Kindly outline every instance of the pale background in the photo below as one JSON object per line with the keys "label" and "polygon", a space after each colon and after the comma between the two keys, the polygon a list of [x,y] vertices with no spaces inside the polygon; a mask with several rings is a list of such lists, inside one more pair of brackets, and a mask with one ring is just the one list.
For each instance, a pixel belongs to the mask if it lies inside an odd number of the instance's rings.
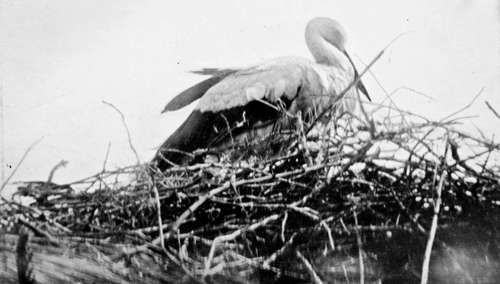
{"label": "pale background", "polygon": [[[484,87],[483,92],[475,104],[463,114],[478,116],[467,121],[465,128],[474,132],[474,125],[490,135],[500,133],[500,122],[484,105],[486,99],[500,112],[500,1],[330,1],[234,1],[136,1],[0,0],[0,91],[4,101],[3,123],[4,127],[5,175],[9,174],[28,146],[39,138],[44,137],[23,163],[13,180],[46,180],[50,169],[62,159],[69,161],[68,167],[57,172],[54,182],[67,182],[93,174],[101,169],[107,145],[111,143],[108,165],[110,169],[135,163],[135,158],[128,146],[126,133],[116,112],[100,101],[105,100],[117,106],[126,117],[133,141],[142,161],[150,160],[157,146],[186,118],[190,109],[161,115],[160,111],[170,98],[203,78],[186,71],[206,67],[230,67],[245,66],[278,56],[292,55],[310,57],[304,41],[304,27],[308,20],[317,16],[329,16],[344,24],[349,36],[349,49],[360,69],[398,34],[410,32],[397,41],[372,69],[388,92],[404,85],[432,96],[434,101],[404,90],[394,98],[401,107],[438,119],[464,106]],[[385,94],[369,75],[365,81],[374,101],[381,101]]]}

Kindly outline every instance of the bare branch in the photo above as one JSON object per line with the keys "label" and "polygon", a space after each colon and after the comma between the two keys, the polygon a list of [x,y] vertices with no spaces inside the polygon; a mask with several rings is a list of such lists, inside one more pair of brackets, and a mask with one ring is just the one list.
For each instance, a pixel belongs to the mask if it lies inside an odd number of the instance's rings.
{"label": "bare branch", "polygon": [[[41,137],[33,143],[26,149],[21,158],[14,168],[10,175],[7,178],[2,184],[0,188],[0,195],[4,189],[14,175],[29,153],[43,138],[44,137]],[[2,198],[3,200],[3,195]]]}
{"label": "bare branch", "polygon": [[102,103],[107,105],[114,109],[120,115],[122,122],[127,134],[128,142],[129,146],[135,155],[137,162],[138,166],[140,163],[140,159],[138,153],[133,144],[132,141],[131,135],[127,124],[126,121],[124,114],[115,106],[113,104],[106,101],[102,101]]}
{"label": "bare branch", "polygon": [[323,282],[314,269],[308,260],[303,256],[301,252],[297,250],[296,253],[297,257],[301,260],[304,265],[309,273],[313,281],[313,283],[318,284],[323,284]]}
{"label": "bare branch", "polygon": [[493,113],[496,117],[500,119],[500,114],[492,107],[488,101],[485,101],[485,103],[487,106]]}

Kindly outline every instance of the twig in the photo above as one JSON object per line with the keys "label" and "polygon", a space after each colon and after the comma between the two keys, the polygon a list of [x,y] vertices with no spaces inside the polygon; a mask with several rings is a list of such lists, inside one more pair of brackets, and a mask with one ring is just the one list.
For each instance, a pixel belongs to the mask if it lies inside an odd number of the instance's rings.
{"label": "twig", "polygon": [[126,121],[124,114],[115,106],[113,104],[103,100],[102,103],[103,103],[109,106],[115,110],[116,111],[117,111],[120,116],[124,127],[126,131],[128,140],[129,146],[135,155],[137,161],[137,165],[141,164],[140,159],[138,153],[133,144],[132,141],[131,135],[127,124]]}
{"label": "twig", "polygon": [[97,188],[101,188],[101,187],[103,183],[105,184],[103,180],[102,176],[106,171],[106,167],[108,160],[109,155],[111,146],[111,144],[109,141],[107,147],[105,154],[105,156],[104,158],[101,172],[98,176],[99,182],[99,187]]}
{"label": "twig", "polygon": [[59,246],[59,243],[56,238],[55,238],[50,234],[47,232],[43,230],[38,228],[34,225],[29,222],[22,217],[18,217],[18,220],[19,222],[35,232],[35,233],[44,237],[53,245],[55,246]]}
{"label": "twig", "polygon": [[54,166],[50,172],[49,176],[46,183],[47,184],[51,183],[54,175],[57,170],[62,167],[65,167],[68,163],[68,161],[62,160],[59,163]]}
{"label": "twig", "polygon": [[[299,169],[274,175],[268,175],[252,179],[243,180],[237,181],[233,183],[227,182],[223,185],[212,190],[208,193],[199,197],[197,201],[192,204],[188,209],[184,211],[170,227],[169,233],[164,236],[168,239],[172,236],[172,232],[175,232],[177,229],[184,221],[189,216],[204,203],[211,198],[216,195],[232,187],[237,187],[242,185],[256,183],[266,181],[275,178],[281,178],[298,174],[302,174],[315,171],[322,169],[325,165],[316,165],[303,169]],[[292,207],[296,207],[300,204],[293,204],[289,205]],[[155,239],[153,242],[154,244],[158,244],[159,240]]]}
{"label": "twig", "polygon": [[356,228],[355,229],[356,239],[357,241],[358,251],[360,274],[360,283],[363,284],[365,283],[365,270],[363,254],[363,245],[360,232],[358,228],[359,224],[358,223],[357,213],[353,212],[354,219]]}
{"label": "twig", "polygon": [[281,234],[280,234],[282,242],[285,242],[285,234],[286,226],[288,218],[288,211],[285,211],[283,219],[281,225]]}
{"label": "twig", "polygon": [[452,117],[456,115],[469,108],[469,107],[473,105],[473,104],[476,100],[482,93],[484,89],[485,88],[481,88],[480,90],[473,98],[468,104],[456,111],[448,115],[441,119],[440,118],[440,122],[443,122]]}
{"label": "twig", "polygon": [[304,123],[302,118],[302,114],[303,113],[299,112],[296,116],[297,120],[297,125],[296,127],[299,133],[300,144],[301,144],[305,154],[307,161],[308,166],[314,165],[313,164],[313,160],[307,144],[307,139],[306,135],[304,131]]}
{"label": "twig", "polygon": [[344,273],[344,276],[346,280],[346,283],[348,284],[350,283],[348,273],[346,268],[344,264],[342,264],[342,268]]}
{"label": "twig", "polygon": [[438,217],[440,209],[441,203],[441,197],[442,189],[444,182],[446,174],[446,170],[443,170],[440,179],[439,184],[437,190],[437,195],[434,208],[434,213],[427,243],[422,268],[421,284],[425,284],[428,283],[429,268],[431,253],[437,229],[438,221]]}
{"label": "twig", "polygon": [[485,101],[485,103],[487,106],[493,113],[496,117],[500,119],[500,114],[492,107],[488,101]]}
{"label": "twig", "polygon": [[211,265],[217,246],[221,243],[231,240],[233,240],[239,236],[244,232],[257,230],[256,229],[266,225],[269,223],[274,221],[278,219],[280,215],[278,214],[273,214],[263,219],[258,222],[251,225],[246,228],[239,229],[235,231],[230,234],[219,236],[214,239],[206,262],[205,263],[205,267],[204,274],[206,275],[210,269]]}
{"label": "twig", "polygon": [[107,148],[106,149],[105,156],[103,162],[102,168],[102,172],[103,174],[106,170],[106,166],[108,161],[111,145],[111,142],[108,142]]}
{"label": "twig", "polygon": [[[176,221],[169,225],[169,229],[168,233],[164,235],[164,240],[168,240],[169,239],[174,236],[179,226],[195,211],[203,204],[214,196],[228,189],[232,186],[236,187],[241,185],[254,183],[261,182],[269,180],[273,178],[281,178],[298,174],[303,174],[316,171],[321,169],[326,165],[318,165],[310,167],[303,169],[299,169],[286,172],[274,175],[268,175],[252,179],[244,180],[237,181],[232,184],[229,182],[227,182],[223,185],[212,190],[208,193],[199,197],[197,201],[191,204],[191,206],[182,213],[176,220]],[[140,246],[135,249],[131,250],[125,254],[121,256],[134,254],[145,250],[151,245],[156,245],[160,244],[163,240],[160,238],[155,238],[151,243]],[[300,204],[300,202],[297,204],[292,204],[292,206],[296,206]],[[120,256],[117,256],[118,259]]]}
{"label": "twig", "polygon": [[[481,159],[496,155],[500,145],[482,135],[470,135],[451,128],[459,123],[457,114],[447,121],[433,121],[388,106],[393,113],[379,121],[366,108],[358,115],[346,112],[328,128],[334,130],[323,136],[314,129],[309,136],[289,135],[296,143],[272,158],[258,151],[237,157],[236,162],[213,163],[171,168],[163,173],[154,172],[153,181],[141,176],[126,184],[117,183],[117,178],[123,174],[137,172],[137,165],[116,170],[106,170],[106,164],[109,148],[101,171],[97,174],[68,185],[72,188],[94,186],[101,180],[113,191],[66,192],[59,186],[50,191],[51,203],[23,206],[12,202],[0,205],[1,222],[6,215],[23,216],[26,221],[50,234],[59,231],[53,223],[37,218],[40,214],[66,224],[73,231],[57,234],[58,239],[63,237],[83,243],[94,239],[108,248],[121,247],[117,242],[125,241],[120,258],[142,252],[159,262],[164,258],[165,262],[179,264],[188,276],[214,275],[209,281],[236,271],[246,273],[251,269],[262,268],[279,275],[293,275],[284,268],[291,254],[294,267],[302,268],[292,277],[311,282],[320,279],[322,272],[313,261],[322,247],[326,257],[333,250],[350,259],[335,265],[336,277],[344,281],[366,282],[372,266],[366,247],[365,233],[378,237],[391,237],[393,232],[410,235],[416,232],[429,238],[430,233],[418,223],[426,209],[420,206],[422,198],[439,187],[441,171],[433,170],[440,163],[432,158],[441,158],[436,149],[442,142],[445,133],[451,135],[457,142],[447,141],[450,152],[449,163],[442,167],[454,181],[453,186],[469,186],[473,184],[468,178],[476,178],[480,191],[478,197],[495,203],[492,194],[500,168]],[[300,150],[301,144],[324,143],[325,148],[309,148],[315,165],[308,165],[305,151]],[[439,229],[448,224],[452,226],[455,215],[442,212],[448,218],[439,220]],[[38,192],[44,181],[20,186]],[[461,197],[457,195],[446,205],[463,205]],[[307,256],[295,256],[298,245]],[[130,261],[140,263],[144,257],[130,257]],[[228,149],[228,158],[232,159],[231,155],[241,148]],[[445,247],[444,243],[435,236],[433,243]],[[274,250],[260,249],[262,244],[274,246]],[[146,202],[154,198],[156,206],[152,208]],[[475,172],[469,171],[461,165],[466,163]],[[373,257],[381,257],[377,252],[373,252]],[[142,266],[146,274],[150,267]],[[468,155],[466,146],[474,155]],[[351,267],[356,274],[350,274]]]}
{"label": "twig", "polygon": [[296,250],[296,254],[297,256],[302,262],[306,268],[312,279],[314,284],[323,284],[323,282],[316,272],[315,271],[309,261],[303,256],[299,250]]}
{"label": "twig", "polygon": [[[343,165],[341,170],[337,172],[337,174],[331,178],[333,179],[337,178],[340,175],[347,169],[352,165],[363,158],[367,151],[371,148],[372,144],[371,142],[368,142],[359,149],[357,154],[353,157],[351,158],[347,164]],[[324,186],[319,186],[312,191],[307,195],[306,195],[299,200],[292,203],[290,206],[298,206],[302,204],[304,204],[311,198],[315,195],[319,193],[325,186],[323,185]],[[330,164],[323,164],[319,167],[322,168],[327,168],[332,165]],[[311,167],[309,168],[314,168],[318,166],[313,166],[315,167]]]}
{"label": "twig", "polygon": [[332,234],[332,232],[328,225],[325,221],[321,221],[320,223],[326,231],[328,236],[329,242],[330,247],[332,251],[335,251],[335,245],[334,240]]}
{"label": "twig", "polygon": [[[14,175],[17,171],[19,167],[32,149],[44,138],[42,137],[41,137],[33,143],[27,148],[19,161],[16,165],[11,173],[3,182],[0,188],[0,195],[4,189]],[[5,165],[1,165],[2,167]],[[4,199],[3,195],[2,198],[3,199]]]}
{"label": "twig", "polygon": [[359,102],[360,109],[369,127],[370,137],[373,139],[375,136],[376,131],[374,122],[373,121],[368,115],[363,105],[363,101],[362,101],[360,96],[358,92],[357,96],[358,98],[358,104]]}
{"label": "twig", "polygon": [[[156,203],[157,211],[157,219],[159,231],[159,238],[162,240],[164,240],[163,226],[162,221],[161,206],[158,189],[157,188],[154,182],[151,184],[154,194]],[[165,250],[165,246],[163,241],[160,242],[162,243],[160,243],[163,250]]]}
{"label": "twig", "polygon": [[277,258],[284,254],[286,251],[292,247],[294,242],[297,235],[297,233],[293,233],[289,240],[285,242],[285,243],[280,249],[276,251],[272,254],[264,261],[262,263],[262,267],[266,269],[270,268],[271,263],[272,263],[277,260]]}

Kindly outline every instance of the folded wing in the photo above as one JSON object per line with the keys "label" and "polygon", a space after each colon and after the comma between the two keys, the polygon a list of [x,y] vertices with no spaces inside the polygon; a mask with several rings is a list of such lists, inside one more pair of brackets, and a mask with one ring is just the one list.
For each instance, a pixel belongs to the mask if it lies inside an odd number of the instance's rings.
{"label": "folded wing", "polygon": [[328,88],[328,79],[316,65],[316,64],[307,60],[299,58],[280,58],[254,67],[238,71],[230,74],[208,89],[201,99],[197,107],[200,111],[205,112],[209,111],[216,112],[237,107],[243,106],[252,101],[264,100],[272,104],[276,103],[282,99],[292,100],[302,93],[307,92],[307,95],[324,95]]}

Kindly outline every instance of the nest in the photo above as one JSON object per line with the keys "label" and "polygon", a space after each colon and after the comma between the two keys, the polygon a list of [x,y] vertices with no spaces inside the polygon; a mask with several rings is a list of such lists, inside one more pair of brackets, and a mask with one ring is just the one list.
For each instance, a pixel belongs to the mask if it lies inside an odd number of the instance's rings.
{"label": "nest", "polygon": [[[389,106],[376,106],[369,112],[362,108],[359,117],[349,112],[333,118],[326,127],[299,122],[295,132],[266,138],[255,144],[234,145],[203,162],[183,167],[173,167],[162,173],[141,164],[111,171],[106,169],[86,179],[63,185],[51,182],[25,182],[18,185],[18,195],[31,197],[33,201],[27,206],[12,200],[1,205],[0,221],[5,233],[0,242],[4,248],[16,247],[17,266],[11,262],[27,278],[58,280],[63,276],[74,281],[140,282],[144,283],[171,282],[237,283],[244,282],[346,282],[388,280],[411,282],[419,281],[427,268],[431,281],[456,283],[489,282],[500,277],[500,214],[500,167],[491,162],[499,152],[500,145],[478,135],[470,135],[458,129],[461,119],[455,114],[436,122]],[[63,270],[46,275],[53,266]]]}

